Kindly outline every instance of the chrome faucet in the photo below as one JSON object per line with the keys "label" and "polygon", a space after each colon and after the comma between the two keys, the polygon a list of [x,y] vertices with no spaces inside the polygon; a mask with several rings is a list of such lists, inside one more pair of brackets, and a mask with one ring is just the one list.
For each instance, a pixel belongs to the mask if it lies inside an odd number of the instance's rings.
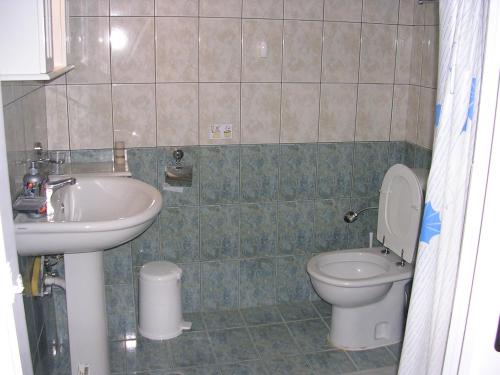
{"label": "chrome faucet", "polygon": [[76,179],[72,177],[67,178],[54,181],[50,181],[46,182],[45,187],[45,193],[46,199],[47,209],[46,213],[48,220],[52,220],[54,215],[54,208],[51,201],[52,196],[54,192],[68,185],[73,185],[76,183]]}
{"label": "chrome faucet", "polygon": [[54,181],[48,181],[46,184],[46,191],[50,189],[52,192],[57,190],[67,185],[73,185],[76,183],[76,179],[72,177],[71,177],[63,179]]}

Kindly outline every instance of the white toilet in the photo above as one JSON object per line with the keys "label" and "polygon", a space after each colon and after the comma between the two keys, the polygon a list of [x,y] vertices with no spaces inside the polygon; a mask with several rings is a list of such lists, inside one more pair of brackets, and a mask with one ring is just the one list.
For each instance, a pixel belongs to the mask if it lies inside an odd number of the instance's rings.
{"label": "white toilet", "polygon": [[349,350],[360,350],[393,344],[401,341],[403,332],[405,308],[408,296],[405,289],[413,277],[413,269],[423,205],[423,190],[426,185],[427,170],[411,169],[399,163],[390,168],[384,176],[379,199],[377,238],[385,247],[378,247],[333,251],[320,254],[310,259],[307,268],[314,288],[320,297],[332,305],[332,317],[329,338],[331,344],[338,348]]}

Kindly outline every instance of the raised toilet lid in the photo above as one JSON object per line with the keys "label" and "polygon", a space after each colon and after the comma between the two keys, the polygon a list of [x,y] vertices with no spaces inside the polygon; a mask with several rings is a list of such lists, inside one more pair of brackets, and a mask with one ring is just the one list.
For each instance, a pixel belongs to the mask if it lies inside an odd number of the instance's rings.
{"label": "raised toilet lid", "polygon": [[380,193],[378,218],[377,239],[396,254],[401,256],[401,250],[405,250],[403,258],[408,262],[413,263],[418,239],[423,199],[422,185],[416,174],[409,168],[401,164],[396,164],[387,171],[384,177]]}

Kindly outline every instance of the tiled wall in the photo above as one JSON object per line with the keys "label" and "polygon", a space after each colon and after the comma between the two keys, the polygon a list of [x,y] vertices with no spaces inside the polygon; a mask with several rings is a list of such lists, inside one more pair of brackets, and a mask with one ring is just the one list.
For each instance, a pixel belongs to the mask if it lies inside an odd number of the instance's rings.
{"label": "tiled wall", "polygon": [[[142,147],[190,145],[334,142],[369,141],[407,141],[431,148],[437,50],[437,3],[421,5],[415,0],[276,0],[191,0],[109,1],[71,0],[69,4],[70,60],[77,68],[47,87],[49,147],[53,149],[91,149],[112,147],[114,140],[124,140],[128,147]],[[233,124],[233,139],[225,141],[208,139],[208,129],[214,124]],[[259,57],[258,45],[264,41],[268,46],[268,57]]]}
{"label": "tiled wall", "polygon": [[[45,99],[45,93],[43,85],[33,82],[1,82],[1,88],[9,174],[10,178],[10,192],[13,200],[22,189],[22,178],[26,171],[26,160],[33,157],[33,145],[36,140],[42,143],[46,149],[47,145]],[[54,312],[54,305],[51,297],[40,299],[40,298],[23,297],[31,353],[34,368],[39,367],[49,342],[53,340],[56,331],[50,318]],[[33,257],[19,257],[19,268],[22,275],[29,278]]]}
{"label": "tiled wall", "polygon": [[148,231],[137,239],[116,249],[105,252],[106,286],[108,301],[109,337],[116,340],[136,337],[136,311],[133,303],[138,269],[143,263],[154,260],[166,260],[178,263],[183,270],[183,307],[186,312],[256,306],[316,299],[305,271],[305,264],[313,254],[328,250],[367,246],[369,232],[376,229],[376,211],[369,212],[351,225],[344,224],[342,217],[345,211],[378,204],[378,189],[386,169],[396,162],[418,167],[429,167],[430,151],[404,142],[342,142],[344,143],[220,146],[184,147],[186,161],[194,166],[193,186],[180,193],[162,190],[164,165],[173,163],[172,148],[139,148],[128,150],[129,162],[134,176],[160,189],[163,193],[164,207],[158,219]]}
{"label": "tiled wall", "polygon": [[21,82],[2,82],[1,85],[7,153],[11,192],[12,199],[15,198],[22,188],[22,178],[26,171],[26,160],[34,158],[33,147],[35,142],[41,142],[45,149],[47,146],[47,123],[45,90],[43,85],[36,82],[25,81]]}
{"label": "tiled wall", "polygon": [[409,81],[410,85],[408,91],[407,96],[406,141],[428,148],[432,148],[433,140],[433,133],[434,111],[436,100],[437,76],[438,72],[439,38],[439,30],[438,1],[426,4],[425,7],[419,6],[415,7],[414,18],[414,25],[412,28],[412,48]]}

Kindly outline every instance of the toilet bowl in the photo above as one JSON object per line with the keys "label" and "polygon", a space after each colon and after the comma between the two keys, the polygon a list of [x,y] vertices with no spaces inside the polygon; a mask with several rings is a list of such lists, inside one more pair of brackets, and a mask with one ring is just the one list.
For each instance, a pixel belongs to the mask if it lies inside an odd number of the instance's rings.
{"label": "toilet bowl", "polygon": [[331,251],[314,256],[308,263],[307,268],[313,287],[321,298],[332,305],[332,317],[329,340],[332,345],[338,348],[349,350],[360,350],[393,344],[401,341],[404,327],[405,306],[408,302],[407,285],[411,282],[423,203],[423,189],[426,183],[427,171],[411,169],[401,164],[396,164],[387,171],[380,191],[377,238],[384,246],[378,247]]}

